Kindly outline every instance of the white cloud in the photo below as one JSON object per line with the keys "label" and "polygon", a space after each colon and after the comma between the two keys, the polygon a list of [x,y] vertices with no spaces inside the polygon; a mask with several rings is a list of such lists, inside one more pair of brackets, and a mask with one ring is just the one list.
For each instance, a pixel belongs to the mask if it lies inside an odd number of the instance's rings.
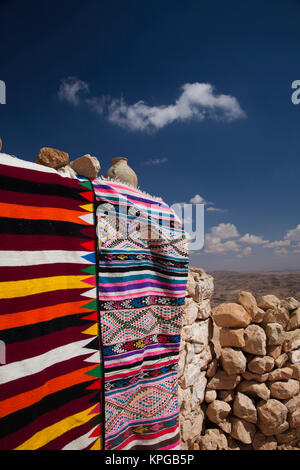
{"label": "white cloud", "polygon": [[191,198],[189,202],[192,204],[206,204],[206,200],[201,196],[198,194],[197,194]]}
{"label": "white cloud", "polygon": [[162,157],[164,158],[156,158],[147,160],[143,163],[146,165],[160,165],[164,164],[168,162],[168,158]]}
{"label": "white cloud", "polygon": [[245,247],[241,252],[241,253],[236,256],[239,257],[241,257],[239,258],[245,257],[251,254],[252,250],[252,247]]}
{"label": "white cloud", "polygon": [[89,85],[85,82],[74,77],[70,77],[62,79],[58,92],[58,96],[62,101],[66,101],[74,106],[78,106],[81,102],[82,98],[82,94],[89,93]]}
{"label": "white cloud", "polygon": [[296,228],[288,231],[284,238],[287,240],[294,241],[300,241],[300,224],[298,224]]}
{"label": "white cloud", "polygon": [[223,242],[222,239],[233,238],[239,236],[238,232],[235,225],[228,223],[226,224],[222,223],[217,226],[212,227],[210,231],[205,238],[205,253],[217,254],[229,252],[239,252],[240,248],[236,241],[230,240]]}
{"label": "white cloud", "polygon": [[207,207],[206,211],[207,209],[207,211],[222,212],[226,212],[226,209],[223,209],[211,206],[212,207]]}
{"label": "white cloud", "polygon": [[264,247],[269,248],[274,248],[279,247],[290,246],[291,243],[290,240],[279,240],[281,241],[276,241],[265,244]]}
{"label": "white cloud", "polygon": [[251,235],[253,234],[246,233],[246,234],[238,240],[243,243],[254,244],[252,245],[259,244],[264,244],[269,242],[268,240],[264,240],[261,236]]}
{"label": "white cloud", "polygon": [[288,250],[285,248],[277,248],[274,250],[274,254],[278,256],[284,256],[288,254]]}
{"label": "white cloud", "polygon": [[235,225],[230,223],[222,223],[217,226],[212,227],[211,230],[211,234],[213,237],[217,237],[221,239],[233,238],[239,236],[238,230],[237,229]]}
{"label": "white cloud", "polygon": [[[108,121],[114,124],[133,131],[156,131],[176,121],[186,121],[192,119],[196,119],[200,121],[208,118],[218,120],[230,121],[242,118],[246,116],[236,98],[230,95],[221,94],[219,95],[215,94],[212,84],[206,83],[186,83],[181,87],[182,91],[175,104],[151,106],[140,100],[131,105],[127,104],[123,98],[114,98],[102,96],[98,97],[90,95],[89,85],[85,82],[75,77],[69,77],[62,80],[58,93],[59,98],[68,102],[73,105],[77,106],[81,103],[88,105],[91,110],[100,114],[104,114]],[[84,94],[87,96],[83,99]]]}
{"label": "white cloud", "polygon": [[174,104],[155,106],[150,106],[141,100],[129,106],[122,98],[112,100],[109,106],[108,118],[110,122],[134,131],[157,130],[162,128],[176,121],[185,121],[194,118],[194,119],[203,120],[207,118],[216,119],[222,119],[229,121],[245,117],[245,113],[240,106],[236,98],[230,95],[215,95],[212,84],[195,82],[185,84],[181,87],[183,91]]}

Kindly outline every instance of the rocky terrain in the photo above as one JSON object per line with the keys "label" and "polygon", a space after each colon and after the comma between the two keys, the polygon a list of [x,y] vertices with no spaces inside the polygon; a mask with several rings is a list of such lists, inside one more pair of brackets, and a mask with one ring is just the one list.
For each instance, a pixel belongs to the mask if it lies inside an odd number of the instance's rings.
{"label": "rocky terrain", "polygon": [[271,293],[281,299],[289,297],[294,297],[300,301],[300,271],[294,272],[267,272],[263,273],[259,272],[251,272],[247,273],[243,272],[225,271],[216,271],[210,273],[214,279],[214,294],[211,302],[213,307],[223,302],[231,302],[242,290],[252,292],[255,297],[257,297]]}
{"label": "rocky terrain", "polygon": [[210,301],[213,291],[213,278],[200,269],[191,268],[189,277],[179,362],[179,395],[182,448],[198,450],[299,450],[300,446],[300,302],[292,297],[281,299],[274,295],[265,295],[255,298],[250,292],[242,290],[231,302],[221,303],[210,311]]}

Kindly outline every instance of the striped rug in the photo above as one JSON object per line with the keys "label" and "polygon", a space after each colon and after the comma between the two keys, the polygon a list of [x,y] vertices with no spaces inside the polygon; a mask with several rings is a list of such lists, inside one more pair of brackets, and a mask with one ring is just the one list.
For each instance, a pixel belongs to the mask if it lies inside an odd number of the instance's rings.
{"label": "striped rug", "polygon": [[99,249],[98,284],[103,347],[105,402],[105,450],[131,450],[180,449],[180,442],[178,420],[177,384],[177,366],[179,350],[181,325],[186,286],[188,262],[185,242],[181,225],[170,208],[160,199],[152,197],[120,183],[98,179],[93,182],[96,199],[97,229]]}
{"label": "striped rug", "polygon": [[93,202],[94,195],[89,181],[80,181],[62,177],[53,170],[0,154],[0,336],[2,351],[5,346],[5,364],[0,365],[0,450],[22,450],[101,449],[101,412],[100,414],[102,369],[100,354],[97,307],[97,299],[92,288],[96,278]]}
{"label": "striped rug", "polygon": [[181,326],[188,267],[188,255],[181,225],[170,208],[162,200],[115,181],[65,178],[52,169],[0,154],[0,450],[116,450],[179,449],[177,386],[177,367]]}

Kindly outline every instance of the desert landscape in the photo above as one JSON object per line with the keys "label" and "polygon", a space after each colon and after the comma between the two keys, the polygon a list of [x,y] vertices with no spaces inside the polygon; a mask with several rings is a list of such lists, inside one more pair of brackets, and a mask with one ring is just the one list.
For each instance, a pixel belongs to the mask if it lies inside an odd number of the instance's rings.
{"label": "desert landscape", "polygon": [[211,303],[213,307],[224,302],[234,302],[238,295],[242,291],[247,291],[252,292],[255,297],[269,294],[273,294],[279,298],[293,297],[300,301],[300,271],[290,272],[248,272],[226,271],[208,272],[214,277],[214,292]]}

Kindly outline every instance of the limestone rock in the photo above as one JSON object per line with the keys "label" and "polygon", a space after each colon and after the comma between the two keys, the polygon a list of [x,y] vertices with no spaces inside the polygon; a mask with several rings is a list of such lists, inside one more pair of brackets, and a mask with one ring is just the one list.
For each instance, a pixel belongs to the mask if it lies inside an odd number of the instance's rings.
{"label": "limestone rock", "polygon": [[246,371],[242,373],[243,378],[248,381],[253,381],[261,383],[263,383],[267,381],[269,376],[269,373],[259,374],[254,374],[248,371]]}
{"label": "limestone rock", "polygon": [[245,345],[242,349],[247,352],[255,355],[259,355],[266,356],[266,335],[264,329],[259,326],[255,324],[251,324],[244,331]]}
{"label": "limestone rock", "polygon": [[69,161],[69,157],[68,153],[52,148],[44,147],[42,148],[41,148],[36,159],[35,163],[39,164],[56,169],[58,169],[67,165],[68,165]]}
{"label": "limestone rock", "polygon": [[207,403],[211,403],[217,399],[217,394],[216,390],[207,390],[205,393],[205,402]]}
{"label": "limestone rock", "polygon": [[285,340],[283,344],[283,349],[286,353],[287,352],[300,348],[300,329],[295,329],[297,330],[287,332],[286,335]]}
{"label": "limestone rock", "polygon": [[291,398],[299,393],[299,388],[300,388],[298,380],[290,379],[286,381],[277,381],[270,384],[270,388],[271,396],[280,399],[287,399]]}
{"label": "limestone rock", "polygon": [[288,354],[289,361],[293,364],[297,364],[300,363],[300,349],[292,351],[291,350]]}
{"label": "limestone rock", "polygon": [[244,329],[237,329],[221,328],[220,330],[220,334],[219,339],[221,346],[226,347],[239,347],[241,348],[245,346],[244,331]]}
{"label": "limestone rock", "polygon": [[227,375],[226,372],[220,370],[218,371],[217,371],[216,375],[209,380],[207,387],[208,389],[219,390],[231,390],[235,388],[239,383],[241,379],[242,378],[238,375]]}
{"label": "limestone rock", "polygon": [[233,303],[223,303],[218,306],[212,310],[213,318],[216,324],[221,327],[234,328],[241,328],[245,327],[249,325],[251,321],[251,316],[241,305]]}
{"label": "limestone rock", "polygon": [[300,428],[300,408],[298,408],[290,415],[289,419],[289,423],[291,428]]}
{"label": "limestone rock", "polygon": [[257,306],[257,303],[255,298],[251,293],[246,291],[242,291],[239,295],[237,299],[237,303],[243,306],[247,312],[251,315],[252,321],[256,323],[260,323],[262,321],[265,314],[264,310],[263,310]]}
{"label": "limestone rock", "polygon": [[279,401],[274,399],[268,399],[270,400],[259,402],[257,406],[258,418],[258,425],[260,429],[264,435],[269,436],[280,433],[285,431],[287,420],[286,422],[288,410],[285,405]]}
{"label": "limestone rock", "polygon": [[61,175],[65,177],[68,177],[73,179],[77,179],[77,175],[75,171],[72,169],[70,165],[67,165],[62,167],[58,169],[57,168],[57,172]]}
{"label": "limestone rock", "polygon": [[206,372],[206,376],[210,378],[214,376],[217,370],[218,365],[218,361],[215,357],[209,365]]}
{"label": "limestone rock", "polygon": [[97,176],[100,170],[100,164],[97,158],[92,156],[88,154],[85,155],[80,157],[71,162],[70,165],[75,172],[80,175],[90,179],[95,179]]}
{"label": "limestone rock", "polygon": [[195,296],[195,301],[200,302],[207,299],[210,299],[214,291],[214,281],[213,277],[207,274],[203,269],[193,267],[189,269],[192,271],[196,283]]}
{"label": "limestone rock", "polygon": [[276,435],[276,438],[279,444],[283,444],[290,443],[297,440],[297,433],[295,429],[289,429],[289,430],[283,433]]}
{"label": "limestone rock", "polygon": [[287,408],[289,413],[293,413],[295,410],[300,409],[300,394],[298,394],[293,397],[287,400],[284,400],[283,403],[286,407]]}
{"label": "limestone rock", "polygon": [[233,414],[237,417],[254,424],[257,422],[257,413],[255,405],[253,401],[253,400],[246,395],[242,393],[238,392],[235,397],[233,404]]}
{"label": "limestone rock", "polygon": [[200,437],[199,440],[199,446],[200,450],[227,450],[228,448],[226,436],[218,429],[209,429],[205,431],[205,435]]}
{"label": "limestone rock", "polygon": [[207,320],[197,323],[183,327],[181,336],[183,341],[186,341],[194,343],[202,344],[205,348],[208,344],[210,329],[209,323],[210,321],[208,318]]}
{"label": "limestone rock", "polygon": [[198,374],[193,384],[193,389],[192,393],[191,402],[192,409],[197,409],[197,408],[204,400],[205,393],[207,382],[207,380],[205,376],[205,372],[198,372]]}
{"label": "limestone rock", "polygon": [[256,429],[255,425],[244,420],[238,418],[232,417],[232,427],[231,436],[235,439],[239,440],[245,444],[251,444],[253,440],[256,430]]}
{"label": "limestone rock", "polygon": [[270,397],[270,391],[266,385],[265,383],[259,383],[252,381],[242,381],[238,387],[238,391],[251,396],[257,396],[263,399],[264,400],[268,400]]}
{"label": "limestone rock", "polygon": [[234,395],[234,390],[220,390],[218,393],[220,400],[227,402],[227,403],[233,401],[235,394]]}
{"label": "limestone rock", "polygon": [[191,298],[187,297],[185,301],[184,315],[183,318],[183,326],[189,325],[193,325],[197,318],[198,312],[198,306],[196,302]]}
{"label": "limestone rock", "polygon": [[262,433],[258,431],[257,431],[254,437],[252,445],[253,445],[254,450],[259,450],[263,451],[268,450],[276,450],[277,446],[277,442],[275,438],[272,436],[266,436]]}
{"label": "limestone rock", "polygon": [[296,308],[298,309],[294,311],[289,320],[288,327],[287,329],[290,330],[294,330],[298,328],[300,328],[300,308]]}
{"label": "limestone rock", "polygon": [[221,363],[223,368],[228,375],[232,375],[236,374],[237,375],[245,371],[246,369],[246,359],[242,351],[235,350],[231,348],[224,348],[222,349],[221,358]]}
{"label": "limestone rock", "polygon": [[280,355],[282,351],[282,345],[278,345],[274,346],[268,346],[267,349],[267,355],[273,357],[274,360],[276,360]]}
{"label": "limestone rock", "polygon": [[288,364],[288,367],[292,369],[293,372],[292,377],[294,379],[298,380],[300,383],[300,364]]}
{"label": "limestone rock", "polygon": [[269,373],[269,381],[278,381],[287,380],[293,377],[293,370],[289,367],[284,367],[286,368],[276,369]]}
{"label": "limestone rock", "polygon": [[280,305],[290,311],[292,311],[300,307],[300,302],[295,299],[296,298],[290,297],[281,301]]}
{"label": "limestone rock", "polygon": [[227,418],[222,421],[218,423],[219,428],[224,432],[227,434],[230,434],[232,429],[232,425],[230,420],[228,419],[230,418]]}
{"label": "limestone rock", "polygon": [[281,307],[276,308],[278,309],[269,309],[266,311],[262,321],[263,325],[266,325],[270,323],[277,323],[281,324],[284,329],[286,329],[288,325],[290,317],[289,316],[289,312],[288,310]]}
{"label": "limestone rock", "polygon": [[268,324],[267,324],[265,329],[268,340],[268,345],[278,345],[282,344],[285,338],[285,332],[281,324],[277,323],[270,323]]}
{"label": "limestone rock", "polygon": [[196,283],[192,272],[189,269],[188,275],[186,291],[187,291],[187,296],[192,296],[190,297],[194,298],[196,289]]}
{"label": "limestone rock", "polygon": [[198,303],[198,310],[197,319],[204,320],[210,317],[211,315],[211,311],[210,300],[208,299],[204,299]]}
{"label": "limestone rock", "polygon": [[231,408],[229,404],[225,402],[219,400],[215,400],[215,401],[209,404],[206,410],[206,414],[209,420],[214,423],[218,424],[226,419],[231,410]]}
{"label": "limestone rock", "polygon": [[285,363],[286,363],[288,359],[288,355],[285,353],[281,354],[275,361],[275,364],[277,368],[282,368]]}
{"label": "limestone rock", "polygon": [[252,372],[256,374],[264,374],[265,372],[269,372],[273,369],[275,361],[273,360],[275,359],[270,356],[263,356],[265,357],[258,356],[249,361],[248,365],[248,369]]}
{"label": "limestone rock", "polygon": [[267,295],[259,297],[257,303],[259,307],[265,310],[272,308],[276,308],[280,305],[280,301],[276,296],[272,295]]}

